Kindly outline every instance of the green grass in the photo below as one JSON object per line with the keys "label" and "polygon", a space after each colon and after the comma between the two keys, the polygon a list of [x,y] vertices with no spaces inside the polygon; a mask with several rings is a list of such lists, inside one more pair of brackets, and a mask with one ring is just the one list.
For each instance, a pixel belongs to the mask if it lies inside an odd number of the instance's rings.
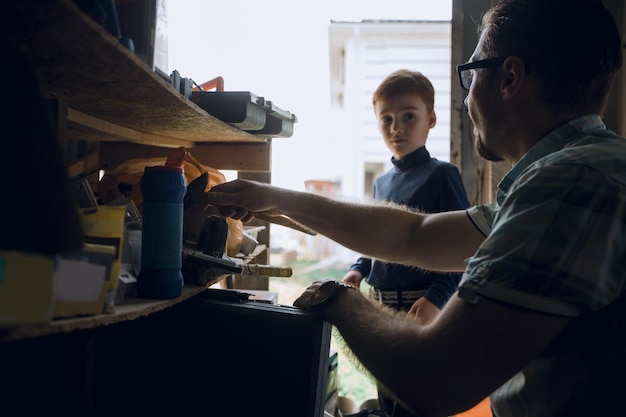
{"label": "green grass", "polygon": [[[346,268],[314,268],[318,261],[313,260],[297,261],[289,263],[293,270],[293,276],[288,278],[270,278],[270,291],[276,291],[279,295],[278,302],[282,304],[291,305],[296,298],[314,281],[328,277],[342,279],[346,272]],[[362,404],[365,400],[377,397],[375,385],[372,380],[357,369],[343,354],[339,348],[334,335],[331,344],[331,350],[338,351],[339,396],[350,398],[354,401],[357,407]]]}

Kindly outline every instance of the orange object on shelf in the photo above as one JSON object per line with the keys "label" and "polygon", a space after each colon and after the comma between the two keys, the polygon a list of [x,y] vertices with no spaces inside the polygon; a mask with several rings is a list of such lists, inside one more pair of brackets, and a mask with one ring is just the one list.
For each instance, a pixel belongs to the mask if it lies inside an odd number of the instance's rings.
{"label": "orange object on shelf", "polygon": [[217,91],[224,91],[224,81],[223,77],[219,76],[211,80],[205,82],[193,88],[192,91],[200,92],[201,91],[207,91],[213,89]]}
{"label": "orange object on shelf", "polygon": [[183,169],[184,161],[188,153],[185,151],[185,147],[180,147],[170,154],[167,158],[164,166],[169,167],[173,167]]}
{"label": "orange object on shelf", "polygon": [[455,415],[455,417],[491,417],[492,415],[490,404],[489,397],[487,397],[473,407],[461,413]]}

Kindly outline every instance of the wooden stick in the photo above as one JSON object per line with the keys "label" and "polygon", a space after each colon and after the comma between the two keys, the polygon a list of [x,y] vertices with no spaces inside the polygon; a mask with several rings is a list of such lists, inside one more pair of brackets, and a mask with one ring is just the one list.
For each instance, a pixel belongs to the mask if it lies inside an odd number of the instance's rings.
{"label": "wooden stick", "polygon": [[280,225],[296,230],[300,231],[307,234],[315,236],[317,232],[293,220],[288,217],[283,215],[277,216],[271,216],[260,213],[255,213],[254,216],[261,220]]}
{"label": "wooden stick", "polygon": [[247,265],[243,265],[241,275],[254,277],[257,276],[285,277],[292,277],[293,272],[291,267],[280,267],[268,265],[248,264]]}

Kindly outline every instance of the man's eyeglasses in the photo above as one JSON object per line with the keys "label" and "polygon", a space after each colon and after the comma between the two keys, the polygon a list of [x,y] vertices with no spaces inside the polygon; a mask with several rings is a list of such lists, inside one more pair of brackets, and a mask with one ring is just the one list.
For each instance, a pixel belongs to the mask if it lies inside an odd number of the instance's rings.
{"label": "man's eyeglasses", "polygon": [[503,63],[508,57],[498,57],[496,58],[492,58],[471,62],[457,66],[457,71],[459,78],[460,83],[462,88],[467,91],[470,89],[472,83],[473,77],[472,69],[487,68],[494,67]]}

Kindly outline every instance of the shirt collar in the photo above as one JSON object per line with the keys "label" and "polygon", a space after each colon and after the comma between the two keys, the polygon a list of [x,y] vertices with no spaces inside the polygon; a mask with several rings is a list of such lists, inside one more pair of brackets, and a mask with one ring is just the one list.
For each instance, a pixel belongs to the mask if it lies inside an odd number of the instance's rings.
{"label": "shirt collar", "polygon": [[550,154],[562,148],[567,141],[571,140],[574,135],[578,133],[593,130],[605,130],[606,128],[599,115],[595,114],[589,114],[570,121],[556,128],[537,142],[507,173],[499,183],[496,198],[498,205],[502,205],[511,186],[523,170],[542,157]]}
{"label": "shirt collar", "polygon": [[411,153],[407,155],[401,159],[397,159],[393,156],[391,159],[392,164],[400,170],[405,170],[417,165],[428,162],[431,158],[429,153],[425,147],[420,147]]}

